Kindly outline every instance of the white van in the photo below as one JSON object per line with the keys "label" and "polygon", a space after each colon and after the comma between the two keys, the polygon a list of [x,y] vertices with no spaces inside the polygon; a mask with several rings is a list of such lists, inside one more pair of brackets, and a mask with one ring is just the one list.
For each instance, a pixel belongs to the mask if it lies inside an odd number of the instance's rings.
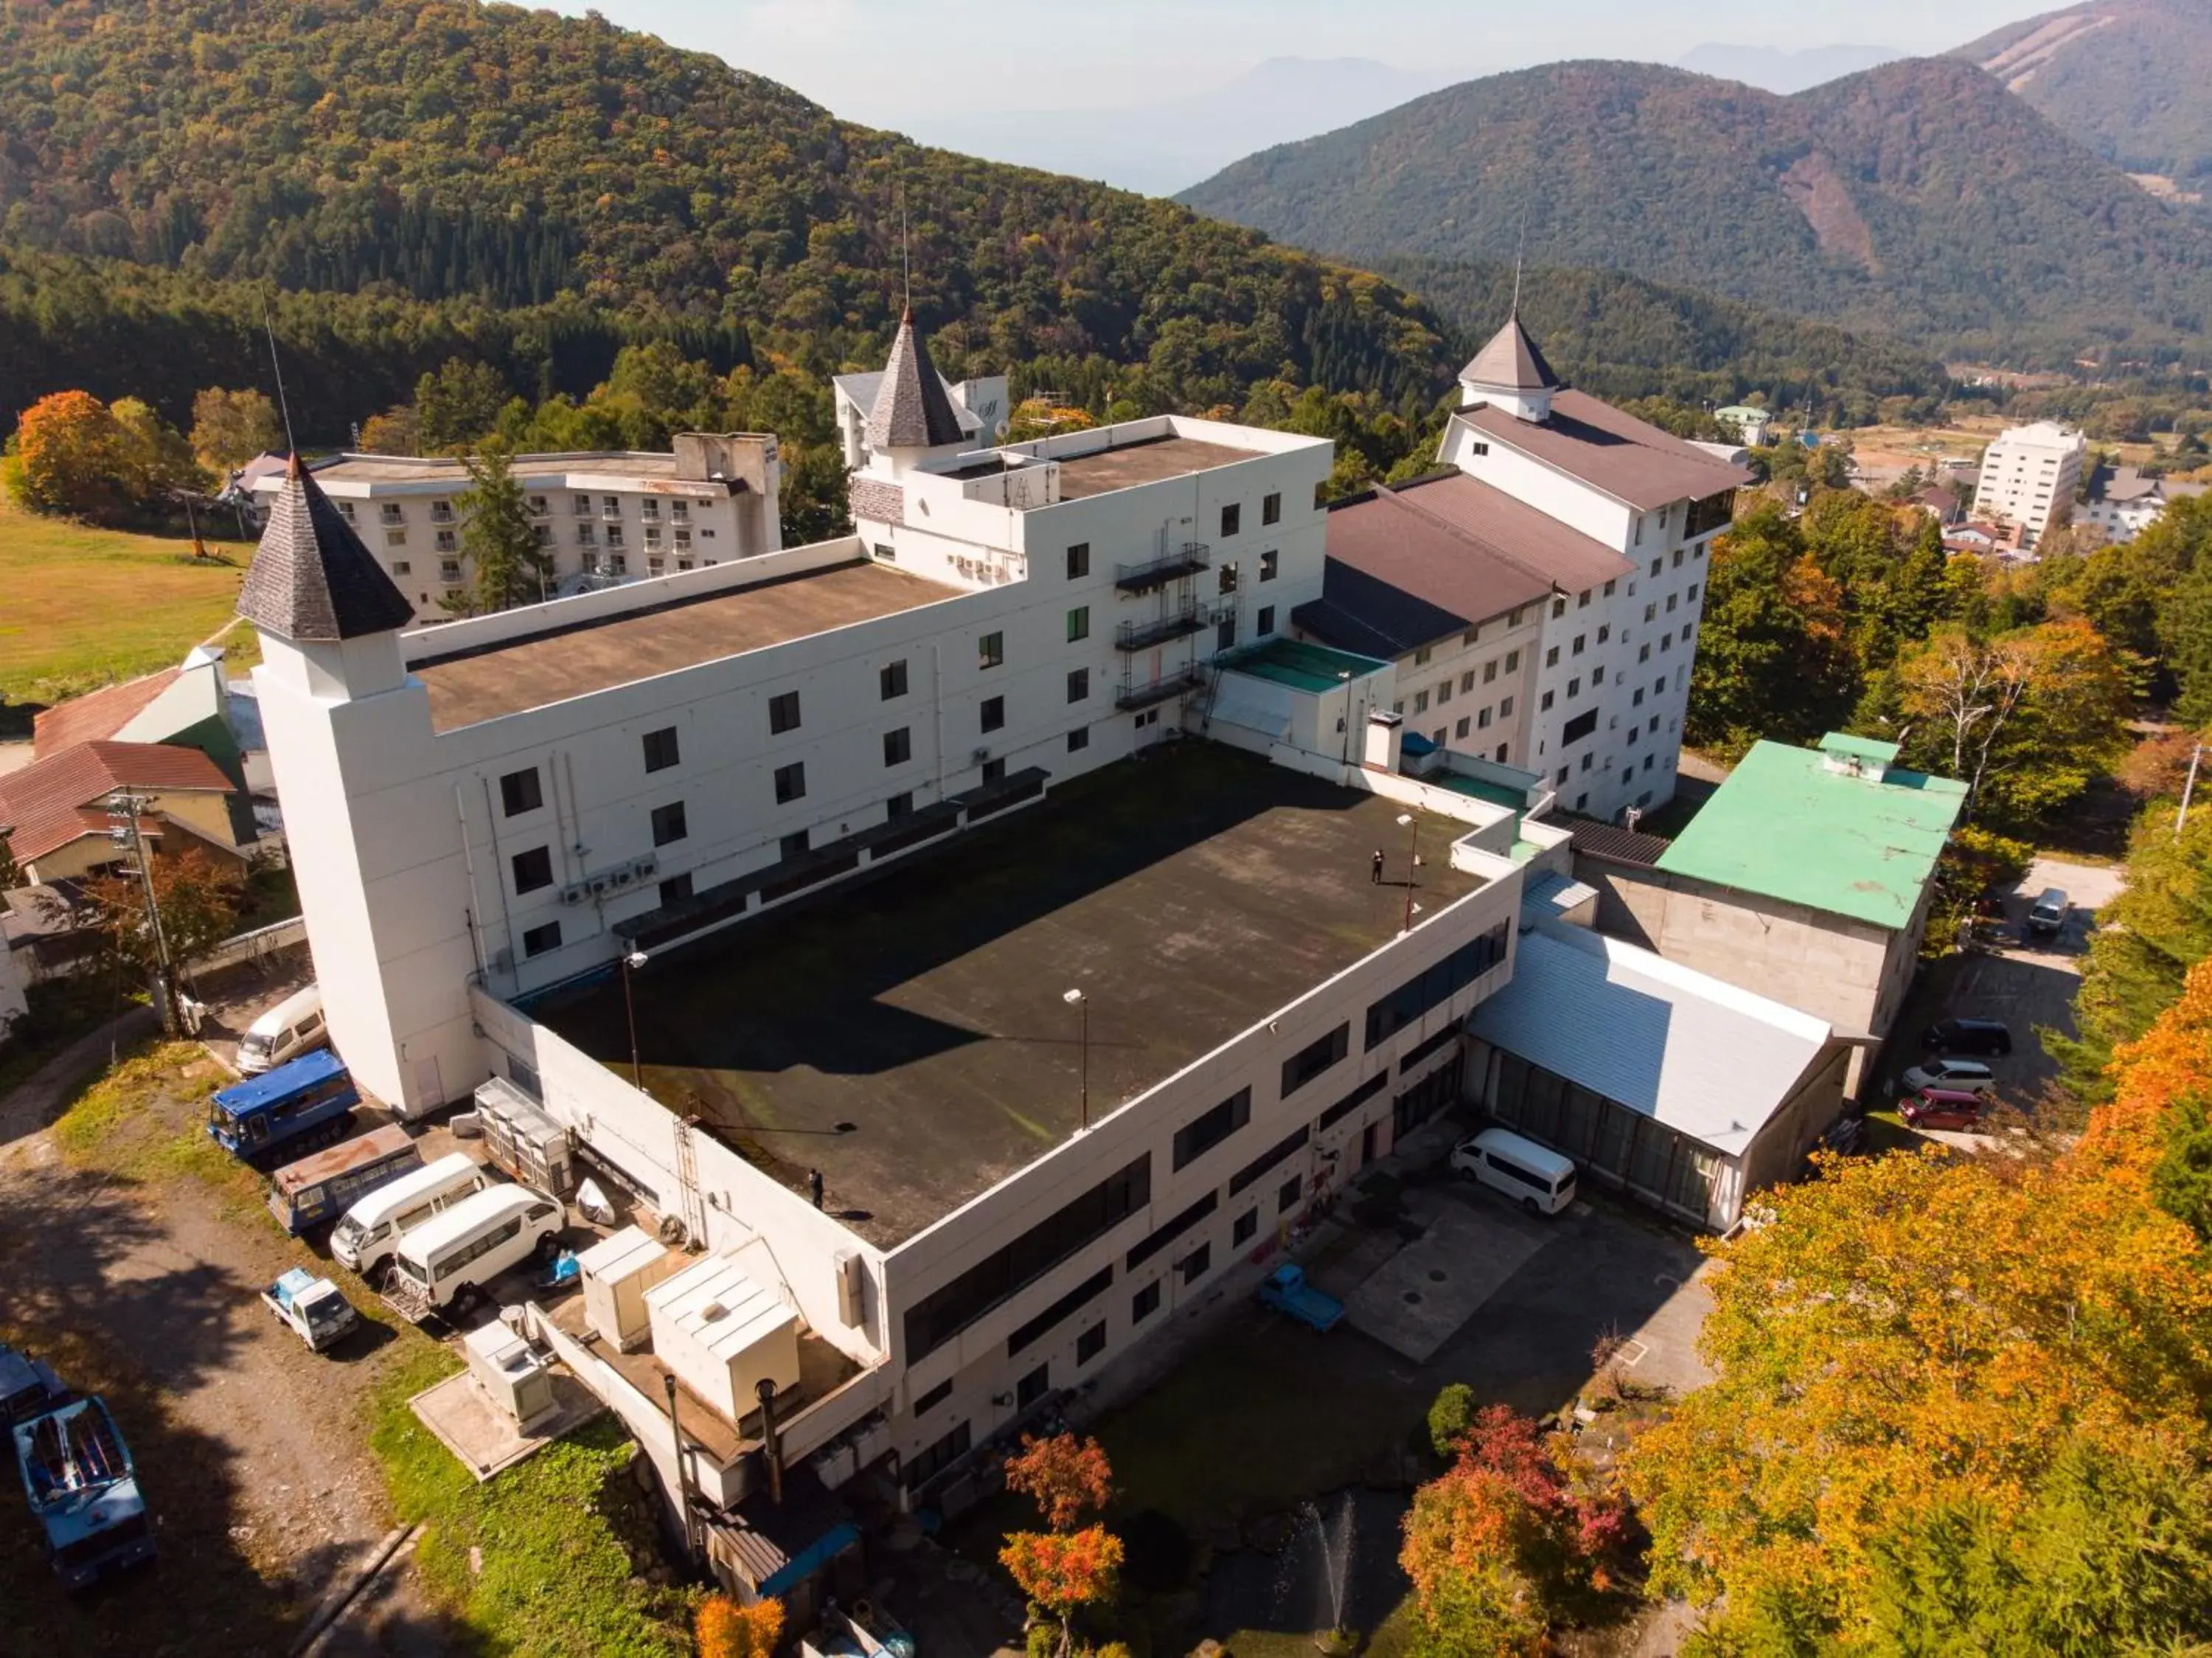
{"label": "white van", "polygon": [[319,987],[311,984],[256,1019],[239,1044],[237,1064],[241,1075],[258,1075],[328,1043],[329,1038]]}
{"label": "white van", "polygon": [[1492,1127],[1459,1144],[1451,1154],[1450,1167],[1459,1174],[1498,1190],[1516,1199],[1533,1214],[1555,1214],[1571,1205],[1576,1195],[1576,1166],[1571,1160],[1508,1130]]}
{"label": "white van", "polygon": [[365,1277],[372,1277],[395,1251],[400,1236],[494,1182],[493,1173],[459,1151],[416,1170],[364,1196],[347,1210],[331,1234],[331,1254],[343,1265]]}
{"label": "white van", "polygon": [[406,1305],[416,1315],[451,1306],[465,1312],[482,1299],[482,1285],[529,1259],[550,1259],[558,1248],[558,1237],[566,1220],[558,1201],[523,1186],[502,1183],[469,1196],[402,1236],[395,1253],[391,1300]]}

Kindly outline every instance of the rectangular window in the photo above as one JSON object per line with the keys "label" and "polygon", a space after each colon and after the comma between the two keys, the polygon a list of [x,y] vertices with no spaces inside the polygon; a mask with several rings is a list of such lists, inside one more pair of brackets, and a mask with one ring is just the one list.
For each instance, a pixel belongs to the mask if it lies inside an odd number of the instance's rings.
{"label": "rectangular window", "polygon": [[1370,1078],[1322,1113],[1316,1123],[1316,1132],[1325,1132],[1386,1089],[1389,1080],[1389,1071],[1385,1070]]}
{"label": "rectangular window", "polygon": [[775,797],[777,804],[793,803],[805,795],[805,770],[803,762],[795,762],[776,769],[774,774]]}
{"label": "rectangular window", "polygon": [[1279,1189],[1277,1198],[1277,1210],[1279,1216],[1286,1215],[1298,1205],[1302,1191],[1303,1182],[1299,1177],[1293,1176],[1285,1181]]}
{"label": "rectangular window", "polygon": [[1016,1393],[1016,1405],[1018,1410],[1025,1410],[1041,1401],[1049,1390],[1049,1365],[1040,1365],[1022,1377],[1018,1382]]}
{"label": "rectangular window", "polygon": [[1090,631],[1088,607],[1077,607],[1067,611],[1066,614],[1066,638],[1068,643],[1079,642],[1088,638]]}
{"label": "rectangular window", "polygon": [[1555,695],[1553,692],[1547,690],[1541,693],[1540,700],[1540,711],[1549,711],[1554,705]]}
{"label": "rectangular window", "polygon": [[980,706],[980,728],[982,732],[988,733],[1003,728],[1006,722],[1004,696],[994,696],[983,700]]}
{"label": "rectangular window", "polygon": [[1504,662],[1505,671],[1510,674],[1518,672],[1520,666],[1520,653],[1517,649],[1508,652]]}
{"label": "rectangular window", "polygon": [[771,735],[780,735],[798,728],[801,722],[799,694],[794,691],[777,694],[770,698],[769,704],[769,720]]}
{"label": "rectangular window", "polygon": [[1176,1132],[1173,1141],[1173,1167],[1178,1171],[1247,1125],[1250,1116],[1250,1090],[1248,1087],[1197,1118]]}
{"label": "rectangular window", "polygon": [[1237,565],[1232,562],[1221,566],[1218,573],[1218,592],[1224,596],[1237,593],[1239,586]]}
{"label": "rectangular window", "polygon": [[1270,1173],[1284,1161],[1302,1149],[1309,1143],[1310,1131],[1308,1126],[1301,1125],[1298,1129],[1238,1171],[1230,1182],[1229,1189],[1231,1198],[1238,1195]]}
{"label": "rectangular window", "polygon": [[1257,1210],[1255,1208],[1238,1216],[1232,1224],[1232,1247],[1241,1247],[1250,1240],[1257,1231]]}
{"label": "rectangular window", "polygon": [[971,1425],[964,1420],[903,1466],[902,1478],[909,1490],[922,1487],[966,1454],[972,1446]]}
{"label": "rectangular window", "polygon": [[[1487,728],[1492,722],[1492,710],[1489,707],[1486,707],[1479,711],[1478,724],[1480,728]],[[1463,736],[1468,735],[1463,728],[1460,735]],[[1466,726],[1466,721],[1462,721],[1462,727]]]}
{"label": "rectangular window", "polygon": [[911,814],[914,809],[914,797],[911,791],[903,791],[890,797],[886,803],[887,820],[896,821]]}
{"label": "rectangular window", "polygon": [[1547,649],[1545,660],[1545,667],[1557,667],[1560,655],[1559,647],[1553,646]]}
{"label": "rectangular window", "polygon": [[1066,574],[1068,580],[1080,580],[1088,577],[1091,564],[1091,549],[1088,543],[1072,545],[1067,548],[1066,557]]}
{"label": "rectangular window", "polygon": [[1414,654],[1413,661],[1416,667],[1426,665],[1432,658],[1432,647],[1424,646],[1417,649]]}
{"label": "rectangular window", "polygon": [[1349,1022],[1340,1024],[1282,1063],[1281,1074],[1281,1096],[1286,1099],[1346,1057],[1349,1051]]}
{"label": "rectangular window", "polygon": [[1514,714],[1515,698],[1509,696],[1501,699],[1498,709],[1498,715],[1501,719],[1510,718]]}
{"label": "rectangular window", "polygon": [[[1455,740],[1465,740],[1471,735],[1472,721],[1469,716],[1462,716],[1458,721],[1455,728]],[[1490,710],[1486,709],[1481,711],[1484,717],[1483,723],[1486,726]]]}
{"label": "rectangular window", "polygon": [[592,497],[580,494],[573,497],[572,503],[574,515],[580,517],[587,516],[592,509]]}
{"label": "rectangular window", "polygon": [[1210,1244],[1202,1244],[1177,1265],[1183,1284],[1187,1287],[1195,1283],[1210,1269]]}
{"label": "rectangular window", "polygon": [[1107,1344],[1107,1326],[1101,1320],[1079,1335],[1076,1350],[1076,1357],[1079,1366],[1088,1363],[1103,1351]]}
{"label": "rectangular window", "polygon": [[985,761],[981,769],[981,783],[987,787],[1003,782],[1006,777],[1006,761],[1001,757]]}
{"label": "rectangular window", "polygon": [[810,850],[810,832],[805,828],[781,836],[779,842],[779,860],[787,863],[805,856]]}
{"label": "rectangular window", "polygon": [[1426,689],[1416,692],[1413,701],[1413,711],[1417,714],[1425,712],[1429,709],[1431,694]]}
{"label": "rectangular window", "polygon": [[907,764],[911,759],[910,729],[906,727],[884,733],[883,738],[884,765],[888,767]]}
{"label": "rectangular window", "polygon": [[1261,523],[1265,526],[1271,526],[1279,523],[1281,516],[1281,495],[1278,492],[1263,496]]}
{"label": "rectangular window", "polygon": [[1506,959],[1510,923],[1500,923],[1419,973],[1369,1007],[1366,1016],[1365,1048],[1370,1051],[1400,1030],[1418,1021]]}
{"label": "rectangular window", "polygon": [[883,666],[879,671],[880,696],[882,700],[891,700],[907,694],[908,687],[907,661],[902,659]]}
{"label": "rectangular window", "polygon": [[1582,689],[1582,679],[1578,676],[1570,680],[1566,690],[1567,698],[1571,700],[1579,696]]}
{"label": "rectangular window", "polygon": [[391,564],[390,571],[395,577],[409,576],[411,572],[411,562],[407,560],[395,560]]}
{"label": "rectangular window", "polygon": [[1278,550],[1268,550],[1261,554],[1259,579],[1262,583],[1274,581],[1279,574],[1279,553]]}
{"label": "rectangular window", "polygon": [[1016,1330],[1007,1339],[1007,1356],[1013,1357],[1079,1311],[1110,1286],[1114,1275],[1110,1263]]}
{"label": "rectangular window", "polygon": [[444,554],[453,554],[459,551],[455,531],[442,528],[435,533],[435,551]]}
{"label": "rectangular window", "polygon": [[689,835],[685,804],[678,801],[653,808],[651,814],[651,825],[653,844],[658,847],[686,838]]}
{"label": "rectangular window", "polygon": [[1260,607],[1255,620],[1255,632],[1261,636],[1272,635],[1275,631],[1275,621],[1276,611],[1273,606]]}
{"label": "rectangular window", "polygon": [[407,546],[406,533],[404,529],[392,529],[386,531],[385,542],[387,548],[404,548]]}
{"label": "rectangular window", "polygon": [[502,776],[500,784],[504,816],[512,817],[540,808],[544,804],[540,776],[537,768],[533,766]]}
{"label": "rectangular window", "polygon": [[683,903],[694,896],[694,878],[689,872],[672,876],[659,882],[658,888],[658,901],[664,907]]}
{"label": "rectangular window", "polygon": [[1069,670],[1066,678],[1067,702],[1072,704],[1086,700],[1090,693],[1090,671],[1087,667]]}
{"label": "rectangular window", "polygon": [[979,655],[978,662],[979,668],[988,669],[1002,665],[1005,660],[1003,632],[994,631],[981,636],[978,640]]}
{"label": "rectangular window", "polygon": [[679,763],[679,750],[677,728],[666,728],[644,734],[642,740],[645,771],[649,773],[672,767]]}
{"label": "rectangular window", "polygon": [[1651,577],[1656,579],[1662,574],[1663,560],[1656,558],[1650,564],[1649,573]]}
{"label": "rectangular window", "polygon": [[1161,1303],[1162,1294],[1160,1283],[1157,1280],[1143,1287],[1133,1295],[1131,1306],[1131,1321],[1133,1325],[1141,1322],[1158,1309]]}
{"label": "rectangular window", "polygon": [[525,930],[521,936],[525,957],[533,957],[558,948],[562,942],[561,923],[556,919]]}
{"label": "rectangular window", "polygon": [[1220,536],[1224,539],[1235,536],[1239,533],[1241,527],[1241,503],[1228,503],[1220,508]]}
{"label": "rectangular window", "polygon": [[1437,686],[1436,692],[1436,702],[1440,705],[1449,700],[1453,691],[1453,682],[1448,678]]}
{"label": "rectangular window", "polygon": [[1127,1270],[1133,1271],[1141,1264],[1214,1212],[1218,1207],[1218,1192],[1210,1191],[1183,1211],[1156,1228],[1127,1252],[1124,1265]]}
{"label": "rectangular window", "polygon": [[1075,753],[1085,750],[1090,745],[1091,733],[1088,727],[1081,727],[1070,731],[1066,735],[1066,745],[1067,752]]}
{"label": "rectangular window", "polygon": [[950,1397],[953,1387],[953,1379],[948,1378],[916,1398],[914,1405],[914,1411],[918,1417],[942,1404]]}
{"label": "rectangular window", "polygon": [[524,894],[551,886],[554,882],[550,848],[541,846],[514,854],[511,861],[514,890],[519,894]]}

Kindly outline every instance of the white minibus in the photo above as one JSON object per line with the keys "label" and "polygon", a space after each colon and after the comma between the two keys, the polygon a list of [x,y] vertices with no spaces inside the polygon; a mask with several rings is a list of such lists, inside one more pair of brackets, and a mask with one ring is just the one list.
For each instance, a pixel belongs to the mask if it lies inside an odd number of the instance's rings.
{"label": "white minibus", "polygon": [[1508,1194],[1532,1213],[1554,1215],[1571,1204],[1576,1192],[1576,1167],[1571,1160],[1504,1128],[1490,1128],[1462,1143],[1451,1154],[1450,1165],[1455,1173]]}
{"label": "white minibus", "polygon": [[456,1151],[364,1196],[349,1209],[331,1233],[331,1254],[347,1267],[372,1280],[395,1250],[400,1236],[494,1182],[494,1173],[464,1154]]}
{"label": "white minibus", "polygon": [[258,1017],[240,1040],[237,1058],[238,1070],[244,1076],[258,1075],[328,1043],[329,1035],[319,987],[311,984]]}
{"label": "white minibus", "polygon": [[551,1259],[566,1218],[560,1203],[521,1186],[501,1183],[468,1197],[401,1237],[395,1254],[389,1299],[405,1305],[416,1316],[449,1307],[465,1312],[483,1299],[482,1287],[508,1269],[531,1259]]}

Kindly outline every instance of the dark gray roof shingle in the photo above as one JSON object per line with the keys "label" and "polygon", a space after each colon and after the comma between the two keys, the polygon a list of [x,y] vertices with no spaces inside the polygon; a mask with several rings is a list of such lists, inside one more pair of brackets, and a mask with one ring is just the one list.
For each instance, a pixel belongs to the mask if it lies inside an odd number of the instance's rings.
{"label": "dark gray roof shingle", "polygon": [[914,326],[910,312],[903,317],[868,420],[867,435],[872,448],[931,448],[963,442],[967,436],[939,373],[928,361],[922,339]]}
{"label": "dark gray roof shingle", "polygon": [[1478,385],[1526,392],[1559,388],[1563,384],[1519,320],[1516,312],[1461,372],[1460,380]]}
{"label": "dark gray roof shingle", "polygon": [[271,508],[267,525],[240,591],[237,613],[278,637],[297,642],[332,642],[404,628],[412,620],[413,608],[295,456]]}

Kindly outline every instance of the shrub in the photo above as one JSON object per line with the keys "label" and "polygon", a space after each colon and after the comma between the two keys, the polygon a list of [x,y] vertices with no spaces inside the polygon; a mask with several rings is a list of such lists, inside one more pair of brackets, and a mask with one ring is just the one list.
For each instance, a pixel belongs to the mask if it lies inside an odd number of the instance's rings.
{"label": "shrub", "polygon": [[1455,1458],[1475,1419],[1476,1406],[1474,1391],[1467,1383],[1451,1383],[1442,1388],[1428,1411],[1427,1424],[1431,1446],[1437,1456],[1447,1460]]}

